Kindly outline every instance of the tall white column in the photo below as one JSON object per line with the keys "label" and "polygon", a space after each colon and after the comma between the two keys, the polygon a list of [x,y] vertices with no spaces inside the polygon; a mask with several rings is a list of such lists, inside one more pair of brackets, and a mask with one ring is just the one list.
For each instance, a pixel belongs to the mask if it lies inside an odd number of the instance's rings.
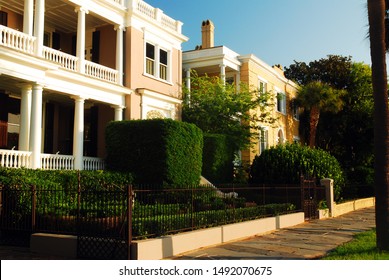
{"label": "tall white column", "polygon": [[30,85],[24,85],[21,89],[21,97],[20,116],[20,120],[19,143],[19,150],[24,151],[29,151],[29,146],[31,118],[32,93],[32,86]]}
{"label": "tall white column", "polygon": [[85,73],[85,47],[86,19],[86,15],[88,12],[85,8],[81,7],[79,7],[74,10],[78,13],[77,34],[76,56],[78,57],[78,71],[81,73]]}
{"label": "tall white column", "polygon": [[84,107],[85,99],[84,99],[80,97],[76,97],[75,99],[74,97],[75,103],[74,123],[73,144],[74,167],[74,169],[79,170],[83,170],[83,155],[84,133]]}
{"label": "tall white column", "polygon": [[123,85],[123,57],[124,59],[123,50],[123,35],[124,27],[122,26],[116,26],[115,29],[117,33],[116,40],[116,69],[118,72],[118,83],[119,85]]}
{"label": "tall white column", "polygon": [[187,88],[189,92],[191,89],[191,68],[187,68],[189,69],[185,69],[186,76],[185,81],[186,88]]}
{"label": "tall white column", "polygon": [[35,6],[34,27],[34,36],[36,37],[36,41],[35,52],[37,56],[41,56],[43,55],[42,51],[43,49],[44,37],[44,18],[45,4],[45,0],[36,0]]}
{"label": "tall white column", "polygon": [[31,36],[33,35],[33,25],[34,7],[34,1],[32,0],[24,0],[24,9],[23,28],[23,32]]}
{"label": "tall white column", "polygon": [[220,64],[220,77],[224,85],[226,82],[226,67],[223,63],[221,66]]}
{"label": "tall white column", "polygon": [[41,156],[42,136],[41,132],[42,128],[42,104],[43,86],[39,84],[32,85],[32,93],[31,114],[31,118],[30,141],[30,151],[32,152],[31,157],[31,168],[36,169],[41,168]]}
{"label": "tall white column", "polygon": [[123,111],[124,107],[122,106],[113,106],[115,112],[114,116],[114,120],[117,121],[122,121],[123,119]]}
{"label": "tall white column", "polygon": [[189,68],[187,69],[185,69],[186,76],[185,79],[185,84],[187,89],[187,93],[186,100],[185,100],[188,105],[190,105],[191,101],[191,69]]}

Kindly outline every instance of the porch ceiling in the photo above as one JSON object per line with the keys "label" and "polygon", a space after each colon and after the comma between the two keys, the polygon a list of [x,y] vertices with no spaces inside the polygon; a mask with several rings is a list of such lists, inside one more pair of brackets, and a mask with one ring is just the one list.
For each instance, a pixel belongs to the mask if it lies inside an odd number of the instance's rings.
{"label": "porch ceiling", "polygon": [[[58,0],[45,0],[45,25],[54,28],[58,31],[66,33],[75,33],[77,30],[77,14],[75,11],[75,6],[72,6],[72,3],[68,1]],[[20,0],[0,0],[0,6],[17,13],[23,15],[24,11],[24,1]],[[86,29],[89,29],[107,24],[107,22],[89,13],[86,17]]]}
{"label": "porch ceiling", "polygon": [[[17,97],[21,97],[21,89],[23,85],[30,84],[28,81],[26,81],[8,76],[4,75],[0,75],[0,88],[1,90],[5,90],[10,96]],[[71,107],[74,103],[74,101],[67,95],[62,94],[52,91],[46,89],[43,96],[44,100],[50,100],[58,102],[62,104],[67,104]]]}

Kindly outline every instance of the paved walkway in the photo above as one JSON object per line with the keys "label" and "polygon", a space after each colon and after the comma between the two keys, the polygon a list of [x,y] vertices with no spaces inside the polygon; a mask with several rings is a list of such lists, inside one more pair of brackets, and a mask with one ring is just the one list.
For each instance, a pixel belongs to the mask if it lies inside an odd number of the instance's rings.
{"label": "paved walkway", "polygon": [[[275,231],[265,235],[252,237],[247,239],[231,242],[216,246],[201,249],[193,251],[171,258],[175,260],[206,259],[231,260],[241,260],[248,259],[252,260],[261,259],[269,259],[273,260],[282,259],[314,259],[322,257],[329,251],[346,242],[351,240],[356,233],[362,232],[375,227],[375,209],[372,207],[352,212],[339,217],[322,220],[315,220],[292,227]],[[44,256],[31,253],[28,248],[10,247],[0,246],[0,260],[59,260],[64,258],[53,256]]]}
{"label": "paved walkway", "polygon": [[247,239],[193,251],[171,258],[177,260],[186,260],[195,259],[202,260],[206,259],[225,260],[262,260],[267,259],[271,260],[316,259],[324,256],[326,253],[340,245],[351,240],[356,233],[362,232],[375,227],[375,209],[372,207],[359,210],[334,218],[310,221],[296,226],[275,231],[265,235],[252,237]]}

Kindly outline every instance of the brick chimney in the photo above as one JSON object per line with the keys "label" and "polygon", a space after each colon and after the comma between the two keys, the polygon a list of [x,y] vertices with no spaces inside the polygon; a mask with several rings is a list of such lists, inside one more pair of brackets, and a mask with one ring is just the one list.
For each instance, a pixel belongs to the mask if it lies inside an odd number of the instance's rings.
{"label": "brick chimney", "polygon": [[213,22],[209,20],[207,20],[202,22],[202,44],[201,48],[204,49],[209,48],[213,48],[214,46],[214,30],[215,28]]}

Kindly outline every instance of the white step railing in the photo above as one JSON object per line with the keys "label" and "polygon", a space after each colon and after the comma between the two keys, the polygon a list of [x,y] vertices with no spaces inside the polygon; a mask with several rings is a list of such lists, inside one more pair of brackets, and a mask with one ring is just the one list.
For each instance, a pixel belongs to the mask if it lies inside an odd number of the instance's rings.
{"label": "white step railing", "polygon": [[1,45],[20,51],[30,54],[34,54],[34,51],[35,37],[27,35],[27,34],[17,31],[17,30],[0,25],[0,45]]}
{"label": "white step railing", "polygon": [[28,168],[30,167],[30,162],[31,152],[26,151],[8,150],[0,150],[0,167],[13,168],[19,168],[23,167]]}
{"label": "white step railing", "polygon": [[41,154],[41,168],[45,170],[73,170],[74,168],[74,157],[70,155],[49,154]]}
{"label": "white step railing", "polygon": [[99,64],[88,61],[85,61],[85,74],[89,76],[113,83],[117,83],[118,81],[118,71],[108,67],[103,66]]}
{"label": "white step railing", "polygon": [[78,58],[74,56],[68,54],[51,48],[45,47],[43,47],[43,55],[46,60],[53,62],[60,65],[65,69],[77,72],[77,64]]}
{"label": "white step railing", "polygon": [[84,155],[83,160],[83,169],[86,170],[104,170],[105,166],[104,160],[100,158],[92,157],[85,157]]}

